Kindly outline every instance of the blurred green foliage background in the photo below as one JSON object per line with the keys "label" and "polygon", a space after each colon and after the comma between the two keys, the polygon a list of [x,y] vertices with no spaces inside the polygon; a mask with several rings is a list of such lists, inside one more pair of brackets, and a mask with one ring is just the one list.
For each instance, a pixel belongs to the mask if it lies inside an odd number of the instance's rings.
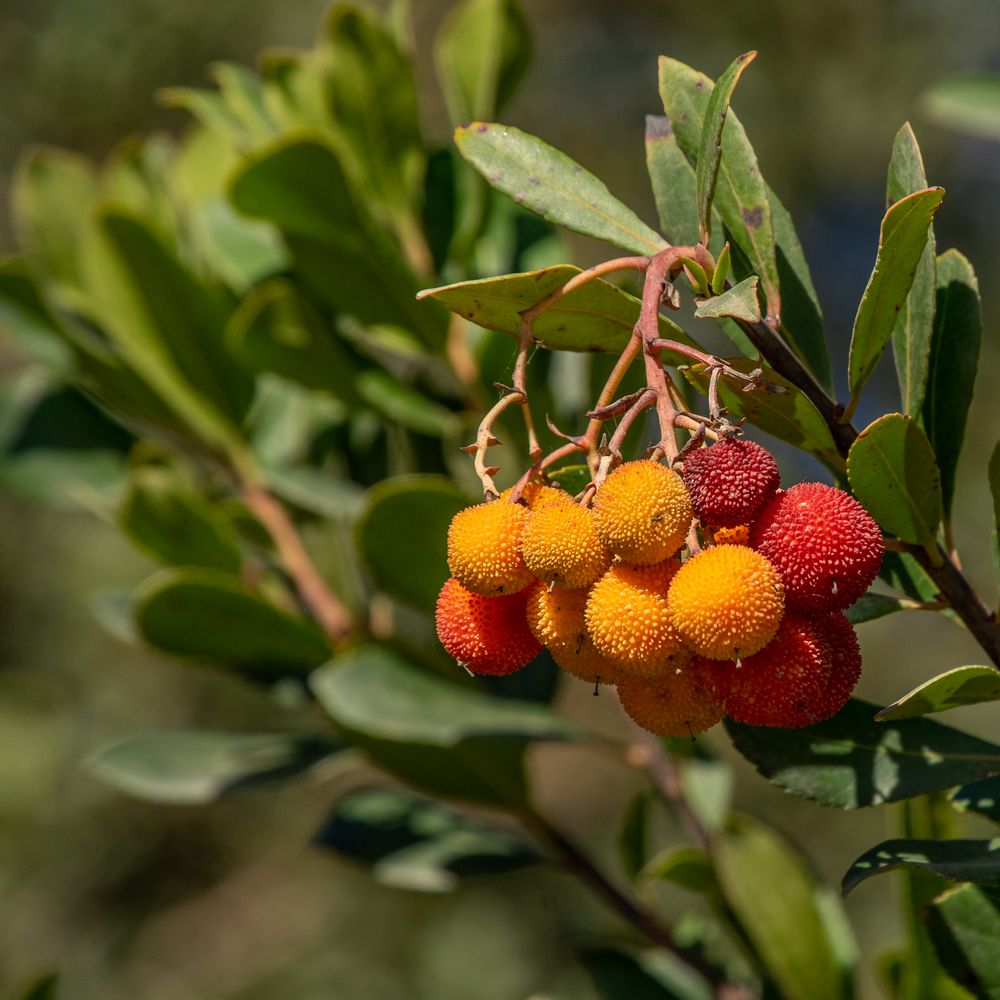
{"label": "blurred green foliage background", "polygon": [[[377,886],[364,874],[307,847],[343,777],[234,797],[209,807],[173,809],[128,801],[80,772],[80,760],[102,742],[134,731],[175,726],[267,728],[286,722],[272,700],[233,679],[117,643],[87,610],[95,590],[135,583],[150,570],[115,531],[70,502],[66,511],[41,510],[31,499],[0,493],[0,898],[0,998],[45,970],[60,970],[66,1000],[312,997],[512,1000],[530,996],[588,997],[586,982],[562,976],[571,943],[558,934],[556,914],[571,925],[592,918],[591,904],[556,874],[529,874],[482,882],[447,896],[415,896]],[[737,53],[755,46],[762,53],[735,102],[766,174],[795,216],[825,310],[835,364],[843,370],[854,311],[874,258],[890,143],[902,120],[911,117],[924,151],[929,179],[949,191],[937,220],[938,250],[957,245],[973,260],[984,287],[984,346],[959,481],[957,542],[970,577],[992,599],[996,593],[986,549],[988,493],[982,465],[997,433],[995,396],[1000,389],[1000,298],[989,282],[1000,266],[1000,148],[924,123],[916,103],[922,88],[946,71],[1000,66],[1000,10],[989,0],[846,0],[833,6],[791,0],[723,0],[713,5],[621,0],[533,0],[524,4],[537,50],[529,76],[504,118],[558,146],[583,163],[650,221],[655,218],[642,156],[643,115],[656,112],[655,59],[663,51],[715,75]],[[181,127],[184,117],[155,105],[157,87],[205,84],[207,64],[220,58],[248,62],[262,45],[309,43],[326,0],[196,3],[192,0],[3,0],[0,4],[0,174],[5,187],[24,147],[43,142],[102,156],[123,134]],[[977,647],[961,630],[936,616],[902,615],[862,626],[866,671],[858,693],[882,704],[947,666],[978,662]],[[834,881],[850,859],[882,835],[889,812],[835,813],[782,795],[737,761],[738,806],[766,816],[801,845],[822,874]],[[621,809],[633,791],[616,768],[593,755],[585,775],[567,783],[565,752],[549,748],[537,756],[547,809],[599,850],[610,848]],[[867,952],[899,934],[888,878],[860,889],[846,904]],[[428,133],[446,138],[446,117],[432,77],[428,46],[448,0],[413,0],[417,52],[425,52],[423,106]],[[615,725],[614,705],[574,685],[563,697],[569,714]],[[895,406],[891,360],[885,361],[858,424]],[[950,721],[987,736],[989,708],[954,713]],[[575,239],[578,263],[593,262],[603,250]],[[10,249],[9,212],[0,215],[0,244]],[[0,364],[5,372],[19,361],[0,341]],[[784,470],[791,480],[809,472],[788,458]],[[860,996],[878,996],[869,967]]]}

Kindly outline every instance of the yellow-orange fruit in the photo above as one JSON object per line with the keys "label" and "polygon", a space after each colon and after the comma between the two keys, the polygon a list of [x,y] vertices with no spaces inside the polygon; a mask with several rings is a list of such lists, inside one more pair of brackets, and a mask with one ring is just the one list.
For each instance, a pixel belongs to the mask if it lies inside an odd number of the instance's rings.
{"label": "yellow-orange fruit", "polygon": [[550,589],[539,583],[528,590],[527,619],[529,629],[536,640],[549,650],[556,663],[570,674],[590,683],[615,683],[620,675],[620,669],[597,650],[590,638],[585,621],[585,609],[589,594],[586,589],[566,590],[558,588]]}
{"label": "yellow-orange fruit", "polygon": [[601,543],[595,528],[593,511],[573,503],[549,503],[531,511],[522,535],[521,552],[528,569],[543,582],[568,589],[587,587],[594,583],[607,569],[610,563],[610,555]]}
{"label": "yellow-orange fruit", "polygon": [[675,559],[651,566],[614,565],[591,589],[586,609],[586,623],[592,640],[597,650],[619,666],[624,673],[648,677],[659,676],[684,665],[690,657],[670,619],[667,607],[667,592],[679,565]]}
{"label": "yellow-orange fruit", "polygon": [[604,545],[624,562],[636,565],[649,565],[661,562],[676,553],[683,545],[693,517],[691,501],[683,482],[677,474],[659,463],[648,461],[632,461],[618,466],[596,492],[593,504],[597,532]]}
{"label": "yellow-orange fruit", "polygon": [[533,576],[525,564],[520,551],[521,536],[529,514],[526,506],[499,499],[463,509],[453,519],[448,530],[448,564],[451,575],[470,591],[486,597],[517,593],[533,581]]}
{"label": "yellow-orange fruit", "polygon": [[723,708],[698,672],[689,668],[675,670],[655,678],[627,677],[618,682],[617,688],[622,706],[631,719],[644,729],[662,736],[685,737],[691,738],[722,720]]}
{"label": "yellow-orange fruit", "polygon": [[[572,503],[573,499],[565,490],[535,481],[526,484],[521,495],[521,502],[530,509],[539,508],[554,503]],[[509,487],[500,493],[500,500],[508,500],[513,491],[513,487]]]}
{"label": "yellow-orange fruit", "polygon": [[712,541],[716,545],[730,544],[731,545],[749,545],[750,525],[739,525],[734,527],[717,527],[711,530]]}
{"label": "yellow-orange fruit", "polygon": [[784,608],[783,586],[777,570],[758,552],[743,546],[722,545],[704,550],[687,561],[673,579],[668,596],[670,619],[685,643],[697,654],[712,659],[728,660],[748,656],[762,649],[773,638],[781,622]]}
{"label": "yellow-orange fruit", "polygon": [[484,597],[468,590],[452,577],[445,583],[439,595],[436,608],[436,627],[439,639],[450,656],[474,674],[505,675],[522,668],[536,656],[541,647],[528,628],[526,617],[527,592],[497,597]]}

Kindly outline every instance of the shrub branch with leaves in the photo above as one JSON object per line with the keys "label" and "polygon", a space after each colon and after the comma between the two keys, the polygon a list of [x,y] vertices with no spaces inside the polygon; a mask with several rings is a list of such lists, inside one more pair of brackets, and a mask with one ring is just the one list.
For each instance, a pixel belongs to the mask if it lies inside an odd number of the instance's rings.
{"label": "shrub branch with leaves", "polygon": [[[354,746],[387,777],[338,800],[316,842],[368,866],[374,878],[401,888],[446,891],[464,877],[551,863],[583,880],[631,931],[627,939],[579,942],[579,958],[599,996],[849,998],[859,953],[836,898],[817,883],[797,849],[759,820],[729,810],[730,772],[705,743],[622,729],[614,739],[594,733],[551,707],[557,671],[548,651],[513,678],[468,678],[443,657],[432,627],[437,592],[447,577],[446,529],[476,493],[519,510],[540,482],[560,487],[589,510],[619,470],[650,457],[662,469],[717,449],[745,424],[816,457],[877,521],[887,548],[878,585],[849,608],[850,624],[915,609],[960,619],[993,665],[960,666],[928,680],[885,709],[853,698],[829,720],[786,729],[725,722],[734,745],[773,784],[830,807],[905,804],[902,835],[875,846],[850,865],[842,889],[888,869],[905,869],[908,943],[886,963],[890,996],[1000,996],[1000,951],[978,943],[1000,938],[996,841],[955,837],[963,812],[1000,819],[1000,747],[922,716],[1000,697],[998,617],[964,576],[950,536],[956,473],[981,338],[978,285],[971,264],[954,249],[937,254],[932,225],[944,192],[927,184],[917,140],[907,124],[895,138],[876,262],[853,324],[846,404],[836,401],[820,306],[791,217],[765,180],[730,99],[755,53],[738,57],[716,82],[672,58],[658,66],[663,114],[648,118],[644,146],[660,222],[654,231],[583,167],[534,136],[492,121],[524,73],[530,44],[524,19],[512,0],[465,0],[442,25],[434,52],[455,132],[455,148],[436,148],[421,135],[407,30],[362,8],[335,7],[310,51],[264,51],[257,73],[234,65],[215,66],[216,90],[173,89],[162,98],[197,119],[182,137],[124,141],[100,168],[70,153],[39,149],[24,159],[13,194],[20,255],[0,264],[0,320],[29,360],[2,388],[0,477],[7,486],[54,503],[84,502],[163,567],[130,594],[105,595],[94,608],[120,637],[235,671],[256,685],[294,684],[326,710],[333,732],[233,732],[162,732],[136,735],[93,753],[89,768],[129,794],[178,805],[211,801],[238,788],[302,776]],[[621,821],[622,880],[533,804],[527,751],[550,740],[603,750],[649,779]],[[858,432],[851,422],[870,376],[891,342],[902,406]],[[643,898],[654,881],[702,897],[706,917],[672,924]],[[557,225],[604,241],[627,253],[583,271],[569,264]],[[720,330],[733,346],[729,357],[707,350],[669,316],[688,297],[702,341]],[[657,850],[653,814],[662,807],[679,817],[693,844]],[[724,547],[707,522],[683,535],[690,563]],[[988,467],[1000,522],[1000,450]],[[489,811],[509,813],[523,832],[492,822]],[[640,297],[606,279],[640,278]],[[492,463],[502,440],[506,476]]]}

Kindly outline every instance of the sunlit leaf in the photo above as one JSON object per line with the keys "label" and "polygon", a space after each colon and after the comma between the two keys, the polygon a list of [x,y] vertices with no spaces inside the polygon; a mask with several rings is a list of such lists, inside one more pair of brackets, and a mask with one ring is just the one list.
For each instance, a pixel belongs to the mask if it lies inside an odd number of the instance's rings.
{"label": "sunlit leaf", "polygon": [[758,276],[752,276],[720,294],[700,302],[696,308],[695,315],[699,318],[714,318],[727,317],[752,323],[761,321],[761,312],[757,296]]}
{"label": "sunlit leaf", "polygon": [[1000,995],[1000,950],[996,946],[1000,936],[1000,892],[975,885],[956,886],[940,896],[926,912],[927,928],[939,961],[951,976],[978,1000],[996,1000]]}
{"label": "sunlit leaf", "polygon": [[646,115],[645,143],[647,168],[656,204],[661,230],[673,245],[694,246],[699,240],[699,226],[695,172],[678,145],[669,117]]}
{"label": "sunlit leaf", "polygon": [[921,684],[878,713],[878,721],[907,718],[935,713],[958,707],[989,701],[1000,700],[1000,671],[993,667],[985,666],[962,666],[945,672]]}
{"label": "sunlit leaf", "polygon": [[845,895],[867,878],[891,870],[903,867],[935,874],[952,881],[969,882],[985,885],[1000,885],[1000,837],[989,840],[956,839],[952,840],[888,840],[868,850],[853,863],[842,880],[842,889]]}

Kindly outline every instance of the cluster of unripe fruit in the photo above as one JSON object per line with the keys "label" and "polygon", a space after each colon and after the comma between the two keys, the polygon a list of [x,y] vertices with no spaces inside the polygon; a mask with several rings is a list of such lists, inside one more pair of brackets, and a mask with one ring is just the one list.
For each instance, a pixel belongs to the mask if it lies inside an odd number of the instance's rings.
{"label": "cluster of unripe fruit", "polygon": [[753,725],[800,727],[832,716],[845,704],[861,673],[861,656],[853,628],[842,612],[866,591],[878,572],[885,547],[877,524],[857,501],[837,488],[806,482],[781,491],[778,467],[769,452],[753,442],[729,437],[687,455],[679,473],[655,461],[629,461],[612,470],[586,507],[558,488],[531,482],[516,501],[508,490],[497,499],[462,510],[452,521],[448,537],[449,578],[437,599],[437,631],[447,653],[473,673],[504,675],[522,668],[545,646],[562,669],[590,683],[616,685],[624,709],[637,724],[660,735],[690,736],[728,717]]}

